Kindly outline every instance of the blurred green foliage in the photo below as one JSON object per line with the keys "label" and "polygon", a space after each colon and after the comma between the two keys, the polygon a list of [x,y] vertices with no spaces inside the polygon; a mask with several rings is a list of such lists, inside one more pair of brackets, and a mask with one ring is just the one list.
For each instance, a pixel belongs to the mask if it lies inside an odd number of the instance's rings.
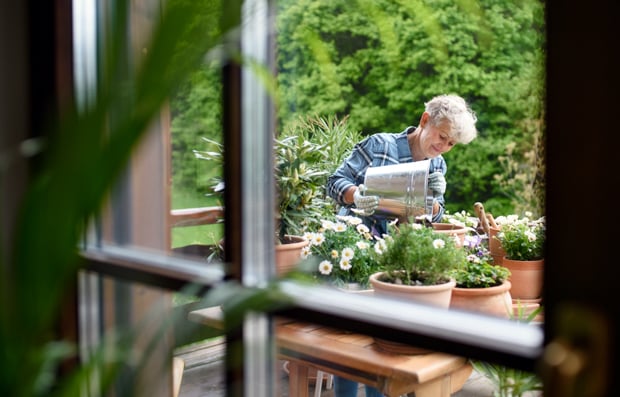
{"label": "blurred green foliage", "polygon": [[217,172],[221,173],[220,169],[213,169],[204,162],[195,160],[194,150],[202,150],[205,142],[200,138],[207,137],[222,142],[221,76],[216,63],[202,64],[180,88],[171,99],[172,135],[172,153],[173,189],[178,190],[189,190],[203,194],[208,193],[208,182]]}
{"label": "blurred green foliage", "polygon": [[[96,92],[90,92],[90,101],[82,106],[73,103],[53,116],[58,122],[29,133],[39,138],[40,149],[32,163],[25,190],[11,235],[12,246],[1,246],[0,307],[0,391],[6,396],[78,396],[95,387],[103,396],[124,369],[123,388],[115,391],[118,396],[136,395],[136,375],[149,356],[161,335],[153,331],[153,341],[146,341],[138,355],[132,343],[138,335],[125,329],[110,334],[111,343],[93,347],[93,359],[73,371],[58,367],[68,358],[76,359],[77,348],[57,339],[62,303],[73,289],[80,266],[79,243],[89,223],[98,212],[125,168],[135,148],[172,93],[203,60],[205,52],[219,43],[221,33],[239,25],[240,1],[227,1],[226,18],[222,17],[220,1],[214,0],[167,0],[164,7],[155,7],[159,13],[148,14],[154,28],[147,50],[137,58],[132,53],[129,34],[132,12],[148,13],[146,9],[135,10],[127,0],[117,0],[100,9],[98,32],[107,34],[99,39]],[[24,109],[26,115],[32,110]]]}

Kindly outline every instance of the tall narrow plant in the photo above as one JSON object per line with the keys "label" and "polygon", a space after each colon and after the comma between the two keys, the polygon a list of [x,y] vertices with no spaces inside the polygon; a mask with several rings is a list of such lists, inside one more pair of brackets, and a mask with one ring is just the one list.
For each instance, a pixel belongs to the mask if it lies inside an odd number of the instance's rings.
{"label": "tall narrow plant", "polygon": [[527,392],[542,390],[542,381],[536,374],[529,372],[481,361],[474,361],[472,364],[476,371],[483,374],[494,384],[496,388],[493,393],[493,397],[522,397]]}
{"label": "tall narrow plant", "polygon": [[[492,382],[495,387],[493,394],[494,397],[522,397],[528,392],[543,391],[543,386],[541,378],[535,373],[517,369],[493,363],[476,360],[472,360],[472,365],[476,371],[484,376]],[[515,315],[511,316],[511,320],[524,323],[530,323],[537,317],[542,310],[542,306],[528,313],[527,313],[520,307]]]}

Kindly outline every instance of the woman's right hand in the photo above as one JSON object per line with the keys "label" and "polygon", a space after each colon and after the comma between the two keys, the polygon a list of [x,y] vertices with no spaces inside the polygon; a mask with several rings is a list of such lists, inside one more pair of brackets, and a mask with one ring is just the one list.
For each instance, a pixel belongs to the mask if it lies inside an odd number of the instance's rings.
{"label": "woman's right hand", "polygon": [[372,215],[375,211],[379,204],[379,197],[375,195],[366,196],[362,194],[367,190],[364,184],[358,186],[353,196],[354,203],[356,207],[363,216],[368,216]]}

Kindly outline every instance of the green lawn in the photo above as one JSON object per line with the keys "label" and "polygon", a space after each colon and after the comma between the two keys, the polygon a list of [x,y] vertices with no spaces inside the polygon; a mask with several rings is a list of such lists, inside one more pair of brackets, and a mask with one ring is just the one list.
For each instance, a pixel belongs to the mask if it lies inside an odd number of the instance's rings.
{"label": "green lawn", "polygon": [[[212,245],[219,241],[223,235],[223,224],[216,224],[212,225],[194,226],[172,228],[171,235],[171,244],[173,248],[194,244],[201,244]],[[177,191],[173,189],[172,194],[172,201],[171,205],[173,209],[179,209],[221,205],[214,197],[207,196],[191,191]],[[185,294],[181,292],[178,292],[173,295],[173,306],[181,306],[196,301],[198,298],[194,296]]]}
{"label": "green lawn", "polygon": [[[210,245],[220,240],[223,235],[223,224],[217,224],[213,225],[193,226],[172,228],[172,248],[193,244],[206,244]],[[200,194],[195,192],[181,191],[172,191],[172,208],[176,209],[200,207],[220,205],[216,198]]]}

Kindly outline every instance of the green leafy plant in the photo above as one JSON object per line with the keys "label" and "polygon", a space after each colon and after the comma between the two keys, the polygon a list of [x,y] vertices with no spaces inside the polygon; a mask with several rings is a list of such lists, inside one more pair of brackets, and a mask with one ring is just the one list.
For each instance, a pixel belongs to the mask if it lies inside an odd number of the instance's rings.
{"label": "green leafy plant", "polygon": [[467,254],[465,265],[463,267],[453,270],[451,274],[456,281],[458,288],[486,288],[500,285],[510,277],[510,270],[502,266],[492,264],[493,259],[489,251],[483,243],[481,236],[471,236],[467,235],[464,240],[463,248]]}
{"label": "green leafy plant", "polygon": [[483,375],[494,383],[496,388],[493,394],[494,397],[522,397],[526,392],[542,390],[542,383],[540,379],[536,374],[529,372],[481,361],[473,361],[472,364],[475,370]]}
{"label": "green leafy plant", "polygon": [[368,278],[372,273],[378,272],[380,268],[374,256],[374,246],[376,241],[367,226],[363,224],[362,219],[354,216],[346,216],[332,215],[332,217],[321,220],[321,227],[316,231],[308,231],[303,235],[309,240],[309,245],[303,249],[302,255],[303,261],[301,268],[310,270],[316,280],[325,282],[339,286],[345,286],[349,284],[358,284],[360,288],[369,288]]}
{"label": "green leafy plant", "polygon": [[322,218],[333,216],[337,209],[335,202],[326,196],[325,187],[329,175],[334,172],[351,150],[351,143],[362,139],[362,135],[348,127],[348,117],[340,118],[333,116],[301,116],[285,125],[275,144],[276,176],[279,198],[279,237],[289,234],[301,234],[309,227],[317,225]]}
{"label": "green leafy plant", "polygon": [[529,0],[521,2],[517,10],[511,1],[480,2],[464,1],[455,2],[316,0],[279,0],[277,48],[279,101],[278,116],[284,124],[299,114],[327,114],[350,115],[350,126],[367,134],[380,131],[399,131],[412,122],[412,115],[421,114],[429,93],[458,92],[469,99],[484,126],[485,137],[445,155],[452,175],[459,176],[448,180],[447,207],[452,210],[463,208],[476,201],[487,202],[487,210],[496,213],[514,212],[513,202],[523,197],[520,183],[507,185],[518,190],[505,190],[493,176],[503,172],[502,163],[487,159],[502,156],[508,142],[519,142],[511,157],[523,170],[507,175],[506,179],[515,180],[525,174],[523,167],[534,165],[523,156],[534,148],[533,135],[544,123],[545,26],[544,2]]}
{"label": "green leafy plant", "polygon": [[[318,225],[321,219],[334,213],[336,209],[334,202],[325,195],[324,188],[328,175],[336,169],[350,148],[350,143],[361,139],[361,135],[350,130],[346,124],[346,118],[309,116],[300,118],[286,126],[278,138],[274,140],[274,169],[278,199],[277,226],[276,235],[279,243],[285,243],[288,235],[302,235],[308,228]],[[192,150],[197,159],[208,161],[221,170],[224,156],[222,143],[203,137],[204,148]],[[209,181],[212,192],[221,192],[224,187],[221,173],[217,173]]]}
{"label": "green leafy plant", "polygon": [[507,258],[515,260],[537,260],[544,258],[544,247],[546,231],[545,222],[545,218],[542,217],[536,220],[530,220],[527,216],[520,218],[513,216],[506,223],[500,218],[501,230],[496,237],[501,243],[503,249],[505,250]]}
{"label": "green leafy plant", "polygon": [[207,183],[209,186],[209,191],[208,195],[218,195],[223,192],[224,186],[223,170],[224,160],[224,146],[221,142],[211,139],[205,137],[201,137],[201,140],[204,146],[202,149],[193,149],[192,151],[196,159],[208,161],[210,168],[215,172],[208,178]]}
{"label": "green leafy plant", "polygon": [[544,309],[542,305],[538,305],[532,309],[529,304],[521,302],[518,298],[516,301],[516,307],[510,319],[517,322],[526,323],[530,323],[543,313]]}
{"label": "green leafy plant", "polygon": [[[538,375],[534,373],[522,370],[507,367],[502,365],[472,359],[471,363],[475,370],[491,381],[495,387],[493,394],[494,397],[523,397],[527,392],[536,391],[541,391],[543,387],[542,381]],[[534,311],[526,311],[523,306],[519,305],[515,314],[511,315],[511,320],[524,323],[529,323],[535,319],[542,310],[542,306],[537,307]]]}
{"label": "green leafy plant", "polygon": [[[286,137],[274,140],[274,168],[278,198],[277,227],[276,234],[278,243],[286,243],[289,235],[301,235],[313,222],[317,222],[325,213],[325,208],[330,207],[323,192],[327,172],[321,169],[316,165],[323,162],[326,157],[326,145],[308,140],[302,135],[295,135],[289,131]],[[217,167],[221,167],[224,159],[223,144],[207,138],[203,138],[206,150],[193,150],[197,159],[209,161]],[[210,179],[212,191],[218,193],[223,191],[224,185],[222,176],[218,174]]]}
{"label": "green leafy plant", "polygon": [[447,235],[434,232],[432,228],[417,224],[403,224],[397,227],[395,223],[390,225],[396,230],[377,242],[377,260],[380,267],[386,270],[381,280],[398,284],[411,285],[432,285],[448,281],[451,277],[451,273],[463,266],[466,261],[466,255],[464,250],[456,246],[454,238]]}
{"label": "green leafy plant", "polygon": [[277,236],[280,242],[284,242],[287,235],[301,235],[311,222],[321,218],[326,202],[324,194],[324,178],[328,173],[320,169],[315,165],[323,155],[325,148],[322,144],[310,141],[301,136],[289,136],[282,139],[275,139],[275,169],[278,199],[278,225]]}

